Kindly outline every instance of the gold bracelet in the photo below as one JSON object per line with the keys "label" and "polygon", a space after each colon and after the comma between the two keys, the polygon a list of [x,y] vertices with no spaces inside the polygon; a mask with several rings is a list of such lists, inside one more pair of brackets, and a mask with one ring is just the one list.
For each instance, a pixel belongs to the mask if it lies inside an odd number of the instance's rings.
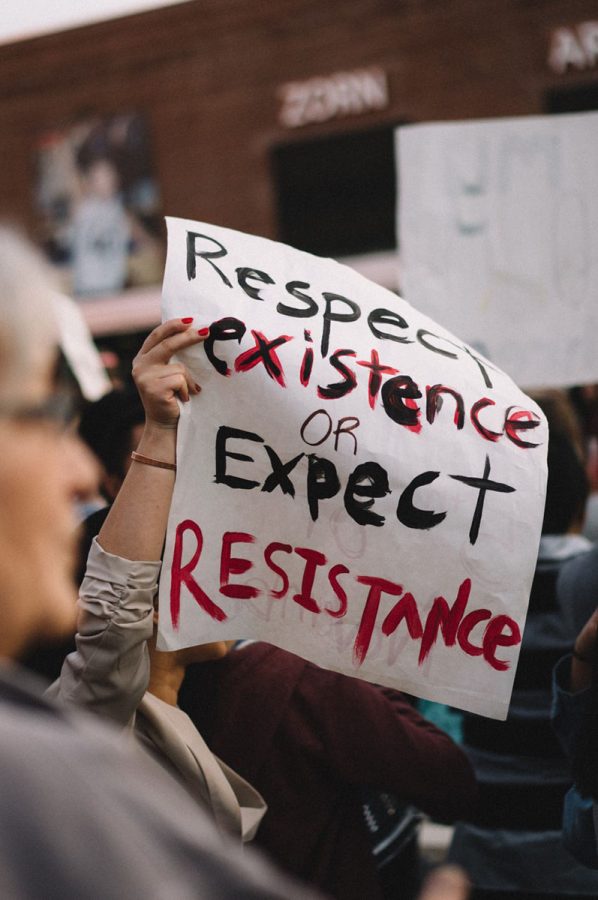
{"label": "gold bracelet", "polygon": [[154,459],[143,455],[133,451],[131,455],[132,460],[145,465],[175,471],[177,468],[176,464]]}

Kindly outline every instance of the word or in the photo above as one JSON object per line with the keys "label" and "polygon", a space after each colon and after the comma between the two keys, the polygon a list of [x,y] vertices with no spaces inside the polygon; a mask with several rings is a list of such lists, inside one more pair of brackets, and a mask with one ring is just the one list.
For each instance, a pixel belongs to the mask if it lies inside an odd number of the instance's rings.
{"label": "word or", "polygon": [[[229,473],[227,463],[228,459],[251,464],[255,462],[252,456],[229,448],[229,441],[244,441],[262,445],[270,464],[271,471],[261,486],[261,491],[271,493],[278,487],[283,494],[294,498],[296,491],[290,475],[302,459],[307,459],[306,492],[310,515],[313,521],[318,520],[320,501],[331,499],[339,493],[341,485],[337,469],[332,461],[322,456],[300,453],[286,462],[257,434],[221,425],[217,431],[215,451],[215,482],[234,489],[251,490],[259,488],[261,482]],[[378,462],[368,461],[357,465],[348,477],[343,496],[345,510],[357,524],[382,527],[386,518],[373,510],[374,501],[391,493],[387,471]],[[439,525],[448,516],[446,511],[437,512],[417,506],[414,501],[415,493],[440,477],[439,471],[425,471],[411,480],[401,493],[396,510],[397,519],[406,527],[419,530],[429,530]],[[448,475],[452,479],[479,491],[469,531],[469,540],[472,545],[477,542],[487,492],[510,493],[515,491],[514,487],[490,479],[490,461],[486,455],[483,474],[479,476],[461,475]]]}
{"label": "word or", "polygon": [[[415,597],[400,584],[377,576],[356,575],[352,581],[368,589],[354,643],[353,656],[356,665],[360,666],[366,658],[377,622],[383,594],[399,598],[383,619],[380,627],[383,635],[390,637],[403,623],[411,640],[420,642],[418,665],[423,663],[441,635],[446,647],[458,646],[469,657],[481,656],[496,671],[506,671],[510,665],[509,661],[497,657],[497,648],[515,646],[521,642],[520,628],[512,618],[503,614],[493,615],[489,608],[467,610],[472,587],[470,578],[462,581],[452,607],[442,595],[435,597],[424,621],[420,607]],[[360,601],[353,596],[349,597],[340,579],[351,575],[350,570],[342,564],[330,565],[325,555],[317,550],[273,541],[263,550],[263,563],[280,581],[280,586],[270,591],[270,597],[281,600],[287,596],[290,585],[289,575],[280,558],[299,557],[304,563],[300,591],[292,596],[292,601],[315,615],[325,614],[335,619],[343,619],[347,614],[349,605]],[[213,620],[223,622],[228,618],[226,613],[203,589],[196,577],[204,542],[200,526],[194,520],[188,519],[179,523],[176,529],[170,581],[170,611],[173,628],[178,628],[180,614],[181,592],[183,585],[202,610]],[[225,532],[221,539],[220,568],[220,594],[224,597],[243,600],[256,598],[263,593],[255,586],[232,581],[232,577],[242,575],[254,568],[254,560],[233,553],[234,545],[243,544],[247,552],[255,542],[255,536],[245,532]],[[332,606],[322,600],[322,587],[315,591],[314,586],[318,573],[327,567],[327,582],[334,598]],[[189,560],[183,561],[183,542],[194,544]],[[482,623],[486,623],[481,636],[478,630]]]}
{"label": "word or", "polygon": [[373,110],[385,108],[389,102],[388,86],[386,73],[377,67],[367,69],[336,73],[326,77],[315,77],[302,82],[292,82],[282,85],[278,92],[282,100],[282,105],[279,115],[279,122],[286,127],[293,128],[302,126],[315,122],[322,122],[337,118],[360,114]]}
{"label": "word or", "polygon": [[564,73],[570,67],[579,70],[594,68],[598,62],[598,21],[586,21],[569,28],[562,27],[555,29],[552,33],[548,62],[550,68],[559,73]]}

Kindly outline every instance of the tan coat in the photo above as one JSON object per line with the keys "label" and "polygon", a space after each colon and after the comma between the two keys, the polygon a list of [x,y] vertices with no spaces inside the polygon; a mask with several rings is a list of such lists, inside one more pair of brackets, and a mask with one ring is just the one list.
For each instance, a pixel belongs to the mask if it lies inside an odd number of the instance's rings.
{"label": "tan coat", "polygon": [[153,603],[157,588],[160,563],[128,561],[105,552],[94,539],[79,599],[80,611],[79,630],[76,637],[77,648],[65,661],[59,678],[48,690],[48,695],[61,703],[86,707],[132,730],[148,751],[183,784],[200,805],[209,811],[221,831],[236,834],[246,842],[253,837],[267,808],[261,795],[213,754],[187,715],[177,707],[170,706],[146,691],[149,680],[149,657],[147,642],[153,631]]}

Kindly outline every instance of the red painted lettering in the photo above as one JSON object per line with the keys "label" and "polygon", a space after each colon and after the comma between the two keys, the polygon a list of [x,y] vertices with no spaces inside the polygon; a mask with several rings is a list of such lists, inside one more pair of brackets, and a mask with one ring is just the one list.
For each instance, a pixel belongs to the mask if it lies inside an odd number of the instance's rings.
{"label": "red painted lettering", "polygon": [[357,581],[362,584],[371,586],[364,607],[361,620],[355,640],[353,657],[356,665],[361,665],[366,657],[369,647],[379,608],[382,591],[398,597],[402,592],[402,586],[382,578],[371,576],[358,576]]}
{"label": "red painted lettering", "polygon": [[469,656],[478,656],[483,654],[483,647],[472,644],[469,639],[471,632],[479,622],[490,619],[492,614],[488,609],[475,610],[470,613],[464,618],[459,627],[457,637],[459,645]]}
{"label": "red painted lettering", "polygon": [[241,532],[226,532],[222,538],[220,570],[220,592],[225,596],[237,599],[250,599],[256,597],[260,592],[255,586],[239,584],[229,584],[229,576],[243,574],[253,567],[253,563],[249,560],[243,558],[231,556],[231,544],[236,543],[254,543],[255,539],[253,535]]}
{"label": "red painted lettering", "polygon": [[392,634],[398,627],[404,618],[405,619],[410,637],[414,639],[420,639],[423,634],[423,628],[415,600],[412,594],[407,592],[396,604],[386,617],[382,625],[382,633],[387,636]]}
{"label": "red painted lettering", "polygon": [[496,432],[482,425],[479,420],[479,412],[483,409],[489,406],[495,406],[495,402],[489,398],[482,398],[473,404],[470,412],[471,420],[477,432],[488,441],[495,442],[502,436],[502,432]]}
{"label": "red painted lettering", "polygon": [[[199,585],[192,575],[201,555],[203,544],[203,537],[200,527],[191,519],[180,522],[176,529],[173,556],[171,568],[170,603],[170,611],[173,628],[178,629],[179,623],[181,585],[184,584],[198,604],[210,617],[218,621],[223,621],[227,619],[225,612],[212,601]],[[185,532],[190,532],[194,535],[196,542],[196,549],[190,561],[182,567],[183,539]]]}
{"label": "red painted lettering", "polygon": [[510,666],[510,662],[496,658],[496,648],[500,646],[506,647],[517,645],[521,640],[521,632],[516,622],[507,615],[498,615],[489,622],[485,631],[483,643],[483,657],[493,668],[499,671],[506,671]]}
{"label": "red painted lettering", "polygon": [[277,590],[271,590],[270,594],[273,598],[280,599],[286,595],[289,587],[289,579],[286,571],[276,564],[272,559],[274,552],[283,552],[288,554],[292,553],[292,546],[278,542],[272,542],[266,548],[264,552],[264,558],[266,563],[271,570],[281,578],[281,588]]}
{"label": "red painted lettering", "polygon": [[315,613],[320,613],[321,611],[315,600],[311,595],[317,567],[325,565],[327,561],[325,555],[318,551],[307,548],[296,547],[295,552],[306,561],[302,579],[301,593],[293,595],[293,600],[306,609]]}
{"label": "red painted lettering", "polygon": [[349,574],[349,569],[341,564],[337,564],[330,569],[328,576],[329,582],[335,594],[339,601],[339,609],[333,610],[326,608],[325,612],[333,618],[341,618],[347,613],[347,595],[345,591],[338,582],[338,576],[342,574]]}
{"label": "red painted lettering", "polygon": [[471,590],[471,579],[465,579],[460,586],[454,603],[451,608],[442,596],[435,598],[431,609],[427,617],[420,647],[419,660],[420,664],[425,660],[437,639],[439,630],[442,631],[443,638],[446,646],[453,646],[457,638],[457,631],[465,610]]}

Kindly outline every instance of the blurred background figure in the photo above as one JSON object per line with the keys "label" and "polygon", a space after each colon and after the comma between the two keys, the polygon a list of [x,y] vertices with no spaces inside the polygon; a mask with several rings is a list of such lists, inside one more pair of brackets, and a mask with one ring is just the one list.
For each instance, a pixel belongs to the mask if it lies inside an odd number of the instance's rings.
{"label": "blurred background figure", "polygon": [[563,833],[565,844],[572,855],[583,864],[593,869],[598,869],[598,845],[596,825],[598,806],[598,610],[596,608],[577,636],[570,653],[560,660],[554,670],[552,715],[554,729],[570,761],[574,782],[565,799],[563,815]]}
{"label": "blurred background figure", "polygon": [[571,770],[551,727],[552,669],[560,657],[569,651],[575,638],[559,605],[556,586],[560,573],[569,561],[581,562],[591,549],[591,543],[580,534],[589,488],[576,419],[562,392],[536,396],[549,421],[548,482],[542,534],[509,714],[505,723],[463,714],[464,745],[474,765],[480,789],[480,803],[476,817],[457,826],[449,853],[450,859],[466,868],[472,880],[474,899],[514,898],[518,900],[539,895],[546,898],[591,897],[598,895],[598,875],[578,864],[563,847],[561,828],[564,796],[571,785]]}

